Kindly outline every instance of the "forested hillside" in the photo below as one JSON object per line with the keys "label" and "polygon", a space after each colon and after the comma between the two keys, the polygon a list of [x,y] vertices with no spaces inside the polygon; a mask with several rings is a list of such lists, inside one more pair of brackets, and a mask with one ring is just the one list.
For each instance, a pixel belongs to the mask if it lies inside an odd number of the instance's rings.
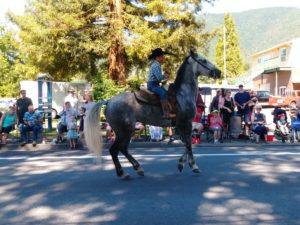
{"label": "forested hillside", "polygon": [[[249,56],[254,53],[273,46],[282,42],[287,41],[300,36],[300,9],[294,8],[286,8],[278,7],[276,8],[269,8],[253,10],[232,14],[240,39],[240,43],[242,51],[246,58],[246,61],[249,61]],[[203,16],[207,24],[207,29],[211,30],[216,27],[222,27],[224,14],[207,14]],[[212,42],[212,49],[214,49],[214,44],[217,42]]]}

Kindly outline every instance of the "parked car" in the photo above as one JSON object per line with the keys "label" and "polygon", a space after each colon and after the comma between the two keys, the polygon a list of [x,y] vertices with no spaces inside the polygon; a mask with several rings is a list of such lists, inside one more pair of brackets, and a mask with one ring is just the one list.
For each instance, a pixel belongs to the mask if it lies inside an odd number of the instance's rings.
{"label": "parked car", "polygon": [[259,103],[263,106],[268,106],[269,104],[269,99],[271,96],[269,91],[265,91],[259,90],[261,91],[256,91],[256,96],[258,100]]}
{"label": "parked car", "polygon": [[294,91],[289,91],[285,93],[281,96],[271,96],[269,99],[269,105],[274,107],[277,106],[285,107],[290,106],[295,106],[297,101],[300,97],[300,90],[292,90]]}

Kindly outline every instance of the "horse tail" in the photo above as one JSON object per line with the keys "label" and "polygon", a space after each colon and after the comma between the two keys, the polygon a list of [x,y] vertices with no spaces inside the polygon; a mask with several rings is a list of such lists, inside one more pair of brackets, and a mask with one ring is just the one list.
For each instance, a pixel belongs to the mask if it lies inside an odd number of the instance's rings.
{"label": "horse tail", "polygon": [[101,108],[103,105],[107,103],[107,101],[101,101],[93,106],[89,114],[85,119],[84,124],[84,131],[85,141],[88,148],[88,149],[94,153],[100,158],[102,154],[102,149],[100,133],[100,128]]}

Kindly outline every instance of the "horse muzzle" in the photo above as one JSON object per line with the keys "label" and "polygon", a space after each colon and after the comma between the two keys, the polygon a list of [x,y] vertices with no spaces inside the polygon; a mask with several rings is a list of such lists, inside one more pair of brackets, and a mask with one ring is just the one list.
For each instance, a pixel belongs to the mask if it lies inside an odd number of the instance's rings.
{"label": "horse muzzle", "polygon": [[214,79],[222,77],[221,76],[221,71],[220,70],[216,68],[216,69],[211,70],[209,74],[210,76],[214,78]]}

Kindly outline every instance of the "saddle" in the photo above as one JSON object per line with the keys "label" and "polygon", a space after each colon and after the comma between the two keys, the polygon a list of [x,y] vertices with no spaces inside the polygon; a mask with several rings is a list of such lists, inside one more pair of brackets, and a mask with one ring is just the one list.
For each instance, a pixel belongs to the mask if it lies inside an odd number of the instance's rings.
{"label": "saddle", "polygon": [[133,91],[134,94],[137,100],[137,101],[148,104],[153,105],[160,105],[160,100],[158,96],[152,92],[143,87],[141,87],[140,90]]}
{"label": "saddle", "polygon": [[[158,96],[144,87],[141,87],[140,90],[133,91],[135,97],[139,102],[151,105],[159,106],[161,105],[160,101],[159,96]],[[173,84],[170,84],[167,92],[168,100],[170,107],[172,113],[176,114],[176,99],[175,90]]]}

